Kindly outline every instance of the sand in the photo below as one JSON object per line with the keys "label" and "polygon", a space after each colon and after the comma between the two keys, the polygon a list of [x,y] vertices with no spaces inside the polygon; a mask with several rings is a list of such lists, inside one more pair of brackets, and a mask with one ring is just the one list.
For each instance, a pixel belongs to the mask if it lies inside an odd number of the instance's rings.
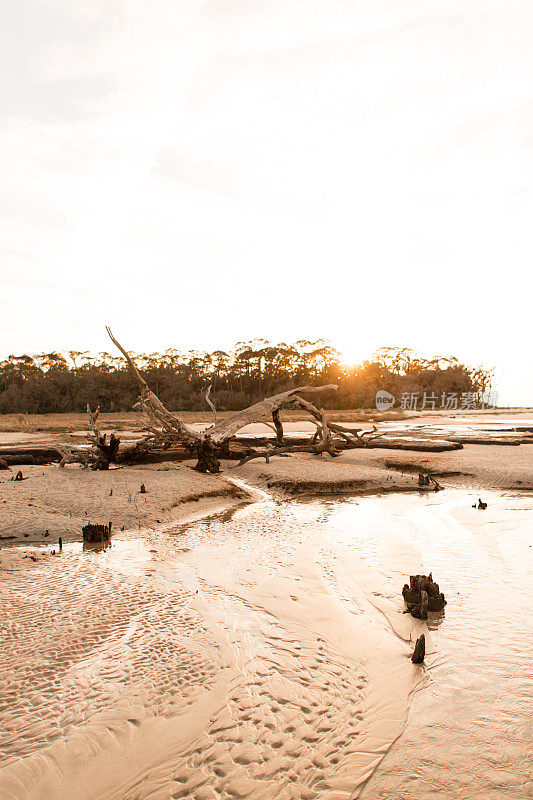
{"label": "sand", "polygon": [[304,454],[287,458],[272,458],[269,464],[262,460],[255,460],[229,471],[250,483],[280,494],[323,493],[378,493],[394,491],[418,491],[418,472],[427,472],[436,477],[443,487],[469,487],[480,489],[533,490],[533,444],[519,446],[465,445],[463,449],[433,454],[375,449],[346,451],[336,458],[325,455],[320,457]]}
{"label": "sand", "polygon": [[[0,797],[11,800],[313,800],[394,797],[410,799],[437,796],[460,800],[465,796],[509,800],[526,794],[524,731],[529,717],[521,689],[531,553],[527,539],[533,484],[533,444],[515,446],[466,445],[463,450],[434,454],[372,450],[349,451],[334,459],[304,454],[226,467],[220,476],[199,476],[187,462],[95,472],[77,467],[22,467],[26,481],[11,482],[12,472],[0,472],[0,535],[0,563]],[[401,586],[411,572],[434,570],[449,600],[444,619],[429,626],[402,613]],[[112,546],[99,551],[81,548],[82,525],[112,520]],[[428,655],[424,668],[410,663],[413,641],[423,631],[428,639]],[[419,490],[418,471],[430,471],[446,489],[441,493]],[[490,503],[486,513],[471,508],[479,493]],[[65,544],[62,554],[51,555],[61,534]],[[505,741],[503,752],[491,743]]]}
{"label": "sand", "polygon": [[[18,482],[11,480],[16,471],[0,471],[0,528],[1,544],[20,542],[31,543],[56,544],[60,535],[64,541],[81,538],[81,528],[88,523],[106,523],[111,520],[114,531],[137,529],[178,522],[189,517],[194,512],[208,513],[219,507],[228,507],[248,496],[246,492],[235,486],[224,477],[198,474],[186,464],[164,463],[142,467],[131,467],[100,472],[83,469],[76,465],[62,468],[56,465],[43,467],[35,466],[21,467],[25,480]],[[144,494],[139,491],[143,483],[146,490]]]}
{"label": "sand", "polygon": [[[338,458],[302,454],[272,458],[269,464],[259,458],[240,467],[224,461],[222,475],[200,475],[191,469],[194,462],[170,463],[97,472],[72,466],[23,467],[24,482],[11,481],[15,471],[0,471],[0,547],[16,542],[54,544],[59,539],[80,538],[82,526],[88,522],[112,522],[115,531],[169,524],[190,517],[192,506],[201,514],[246,499],[255,486],[278,496],[305,494],[361,494],[419,490],[418,472],[430,472],[443,487],[471,487],[477,489],[533,490],[533,443],[518,446],[464,445],[463,449],[440,453],[424,453],[378,449],[361,449],[343,452]],[[455,430],[468,419],[468,427],[494,425],[495,414],[464,413],[459,415],[427,414],[423,419],[424,425],[439,426],[445,430]],[[507,412],[496,424],[509,426],[525,424],[531,417],[527,412],[511,415]],[[14,442],[39,436],[49,443],[64,438],[64,434],[8,434]],[[289,422],[288,431],[306,431],[308,423]],[[260,433],[262,425],[249,426],[251,435]],[[387,422],[381,428],[388,430],[398,422]],[[148,493],[140,494],[141,483],[145,485]],[[246,484],[240,488],[232,484],[236,480]],[[408,423],[418,425],[418,418],[414,417]]]}
{"label": "sand", "polygon": [[[203,520],[165,532],[156,529],[117,535],[108,551],[83,553],[79,542],[68,543],[62,555],[4,575],[0,581],[3,624],[0,630],[0,794],[4,800],[277,800],[350,800],[368,797],[510,800],[527,795],[527,726],[530,714],[523,691],[529,666],[522,655],[530,624],[523,612],[531,590],[527,526],[531,497],[503,498],[489,491],[487,513],[472,509],[468,490],[450,490],[433,495],[390,494],[383,498],[259,501],[228,516]],[[426,624],[402,613],[401,587],[409,572],[433,567],[449,602],[444,616]],[[423,668],[410,663],[413,641],[423,631],[428,638],[427,659]]]}

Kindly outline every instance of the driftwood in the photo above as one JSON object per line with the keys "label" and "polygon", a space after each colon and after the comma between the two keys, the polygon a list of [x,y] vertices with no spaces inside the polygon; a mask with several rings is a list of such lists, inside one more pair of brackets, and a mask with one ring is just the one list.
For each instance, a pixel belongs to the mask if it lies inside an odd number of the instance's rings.
{"label": "driftwood", "polygon": [[121,439],[117,437],[112,433],[108,443],[106,440],[107,434],[102,435],[97,425],[97,421],[99,413],[99,406],[93,414],[89,404],[87,404],[87,409],[90,425],[92,432],[93,449],[95,453],[95,460],[91,467],[96,470],[107,470],[110,464],[116,461]]}
{"label": "driftwood", "polygon": [[421,574],[410,576],[410,585],[405,584],[402,590],[402,594],[406,604],[407,610],[413,617],[424,620],[427,619],[427,612],[436,612],[444,610],[446,603],[444,594],[440,592],[439,585],[433,581],[431,572],[428,576]]}
{"label": "driftwood", "polygon": [[418,664],[423,663],[425,658],[425,636],[423,633],[417,640],[415,646],[411,659],[412,663]]}
{"label": "driftwood", "polygon": [[418,476],[418,482],[419,486],[423,487],[427,487],[432,486],[435,492],[436,491],[442,490],[443,487],[430,475],[427,473],[420,472]]}
{"label": "driftwood", "polygon": [[[176,445],[184,448],[188,455],[196,455],[197,459],[196,470],[217,473],[220,469],[220,458],[240,460],[244,454],[233,450],[230,443],[237,432],[249,424],[263,421],[269,417],[273,418],[278,443],[283,442],[283,431],[278,412],[282,405],[290,402],[302,392],[308,393],[336,389],[335,385],[318,387],[302,386],[280,393],[233,414],[224,420],[217,422],[206,431],[201,433],[182,422],[179,417],[168,410],[150,389],[135,365],[132,358],[114,336],[109,328],[106,328],[110,338],[123,355],[138,384],[140,392],[138,406],[146,413],[150,420],[148,427],[149,433],[128,450],[126,456],[138,461],[142,459],[142,455],[158,450],[163,452]],[[329,452],[336,455],[331,439],[331,433],[323,412],[315,411],[322,417],[320,442],[309,449],[315,452]],[[257,457],[264,454],[247,449],[244,458]],[[209,389],[205,398],[214,411],[214,405],[209,401]]]}
{"label": "driftwood", "polygon": [[[120,440],[113,433],[108,441],[98,428],[98,409],[93,413],[88,405],[90,448],[60,446],[55,450],[53,460],[60,460],[62,466],[68,463],[78,463],[93,469],[107,469],[111,463],[143,463],[197,456],[196,470],[217,473],[220,469],[220,459],[229,459],[237,461],[263,456],[266,451],[253,449],[245,438],[241,438],[238,449],[234,447],[235,434],[249,423],[262,422],[269,416],[273,419],[277,444],[284,443],[283,429],[279,416],[279,410],[283,404],[292,402],[302,392],[315,392],[336,389],[335,385],[319,387],[305,386],[297,387],[266,399],[230,416],[224,420],[216,422],[216,411],[209,397],[210,389],[206,392],[206,400],[215,414],[215,424],[203,432],[198,432],[186,424],[166,408],[151,390],[137,368],[132,358],[107,328],[110,338],[123,355],[138,384],[140,392],[136,407],[140,408],[149,418],[146,435],[133,444],[120,446]],[[306,442],[301,451],[337,455],[325,414],[309,405],[321,420],[319,441],[315,443]],[[296,448],[287,445],[293,453]]]}
{"label": "driftwood", "polygon": [[17,446],[13,447],[4,447],[0,448],[0,458],[6,464],[8,468],[15,465],[42,465],[61,461],[62,455],[56,447],[29,447],[25,446],[19,447]]}
{"label": "driftwood", "polygon": [[284,442],[284,432],[282,423],[280,419],[280,413],[279,408],[272,411],[272,416],[273,420],[273,424],[276,434],[276,441],[279,446],[282,446]]}
{"label": "driftwood", "polygon": [[69,463],[80,463],[84,466],[96,470],[108,470],[111,463],[117,460],[120,443],[120,439],[112,433],[108,443],[106,434],[102,434],[98,426],[99,406],[93,413],[89,404],[87,404],[87,409],[90,431],[87,435],[91,445],[90,449],[84,448],[75,448],[64,446],[57,448],[62,457],[60,463],[62,467]]}
{"label": "driftwood", "polygon": [[[384,437],[374,426],[369,430],[351,428],[329,421],[324,410],[316,407],[300,395],[335,390],[337,385],[296,387],[267,398],[218,422],[215,407],[210,398],[211,386],[206,390],[205,398],[214,415],[214,424],[201,432],[186,424],[175,414],[168,410],[151,390],[129,354],[107,327],[108,335],[123,356],[139,387],[139,397],[135,407],[143,411],[149,419],[145,435],[132,444],[122,444],[113,433],[108,441],[98,428],[98,409],[94,412],[88,407],[90,447],[58,447],[62,465],[69,463],[78,463],[94,469],[108,469],[111,463],[122,464],[147,463],[196,457],[197,471],[219,473],[221,459],[236,461],[240,464],[255,458],[265,458],[267,463],[271,457],[303,452],[319,455],[326,453],[335,458],[342,450],[365,447],[418,450],[429,452],[461,448],[461,444],[444,441]],[[311,438],[285,436],[279,410],[290,403],[310,414],[317,431]],[[246,425],[259,422],[273,429],[276,439],[236,436]]]}
{"label": "driftwood", "polygon": [[211,388],[212,390],[212,385],[209,385],[206,392],[205,397],[206,402],[212,410],[214,419],[214,425],[216,425],[217,419],[216,407],[213,403],[210,398]]}

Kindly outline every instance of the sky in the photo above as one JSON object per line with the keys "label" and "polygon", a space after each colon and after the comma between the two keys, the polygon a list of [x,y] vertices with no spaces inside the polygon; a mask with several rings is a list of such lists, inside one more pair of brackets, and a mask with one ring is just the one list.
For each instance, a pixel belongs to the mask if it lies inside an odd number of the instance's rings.
{"label": "sky", "polygon": [[0,262],[1,282],[0,355],[59,350],[113,350],[103,327],[109,323],[125,347],[137,353],[177,349],[222,350],[239,341],[260,337],[278,342],[327,337],[352,363],[364,360],[379,346],[406,345],[426,355],[454,355],[468,363],[496,368],[495,386],[502,404],[533,405],[532,307],[533,205],[533,5],[530,0],[80,0],[19,0],[5,3],[0,48]]}

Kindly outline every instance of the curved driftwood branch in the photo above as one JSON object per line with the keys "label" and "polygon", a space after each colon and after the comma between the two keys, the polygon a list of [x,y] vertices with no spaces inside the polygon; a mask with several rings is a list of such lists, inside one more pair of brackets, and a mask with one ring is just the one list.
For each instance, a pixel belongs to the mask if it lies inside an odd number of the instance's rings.
{"label": "curved driftwood branch", "polygon": [[127,352],[122,346],[116,339],[113,334],[109,326],[106,326],[106,330],[111,340],[120,351],[123,355],[127,362],[130,369],[133,373],[142,388],[148,389],[148,386],[146,382],[142,377],[135,364],[133,360]]}
{"label": "curved driftwood branch", "polygon": [[97,424],[97,420],[99,415],[99,406],[93,413],[89,404],[87,404],[87,411],[89,419],[89,424],[93,434],[88,436],[92,441],[92,448],[94,459],[90,465],[92,469],[107,470],[110,464],[116,461],[117,456],[120,443],[120,439],[112,432],[108,443],[106,434],[102,434]]}
{"label": "curved driftwood branch", "polygon": [[211,388],[212,390],[212,385],[210,384],[207,389],[205,396],[206,403],[207,403],[212,410],[213,411],[214,421],[214,425],[216,425],[217,419],[216,407],[213,403],[210,398]]}
{"label": "curved driftwood branch", "polygon": [[[365,447],[370,439],[363,439],[364,436],[373,437],[375,433],[378,437],[380,434],[376,434],[377,429],[374,425],[372,430],[366,430],[361,432],[361,429],[349,429],[339,424],[328,421],[327,424],[330,430],[338,435],[347,442],[355,447]],[[300,397],[294,397],[291,401],[301,408],[307,411],[322,425],[322,418],[324,412],[318,409],[308,401]]]}
{"label": "curved driftwood branch", "polygon": [[283,426],[280,417],[280,412],[278,407],[272,411],[273,424],[276,435],[276,440],[278,445],[281,446],[283,445],[283,439],[284,435]]}
{"label": "curved driftwood branch", "polygon": [[89,403],[87,403],[87,412],[89,419],[89,424],[93,432],[93,436],[97,442],[102,436],[100,431],[97,425],[97,420],[100,412],[99,405],[93,413]]}
{"label": "curved driftwood branch", "polygon": [[269,416],[284,403],[291,402],[291,398],[303,392],[314,393],[329,390],[336,390],[338,385],[327,385],[318,387],[308,386],[298,387],[265,399],[241,411],[237,412],[210,429],[209,434],[214,444],[219,444],[236,434],[239,430],[249,424],[262,421]]}
{"label": "curved driftwood branch", "polygon": [[185,442],[196,443],[202,440],[202,435],[185,424],[176,416],[169,411],[152,391],[138,370],[132,358],[114,336],[110,328],[106,326],[107,332],[111,340],[123,355],[130,369],[140,385],[141,391],[139,399],[140,406],[155,423],[161,425],[166,436],[172,439],[176,438]]}

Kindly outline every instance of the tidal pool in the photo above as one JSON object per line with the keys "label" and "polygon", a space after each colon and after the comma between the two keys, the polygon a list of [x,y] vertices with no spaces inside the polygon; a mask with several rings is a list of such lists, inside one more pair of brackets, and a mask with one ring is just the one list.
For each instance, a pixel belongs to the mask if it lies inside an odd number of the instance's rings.
{"label": "tidal pool", "polygon": [[[6,800],[115,800],[327,798],[510,798],[528,797],[528,757],[532,745],[531,704],[532,496],[482,492],[488,510],[472,509],[477,494],[452,489],[436,494],[393,494],[379,497],[262,501],[233,512],[168,530],[115,536],[109,549],[97,552],[69,543],[61,556],[0,576],[0,796]],[[444,615],[433,615],[427,626],[402,613],[401,587],[411,573],[432,571],[448,601]],[[419,633],[427,633],[426,665],[414,666],[409,658]]]}

